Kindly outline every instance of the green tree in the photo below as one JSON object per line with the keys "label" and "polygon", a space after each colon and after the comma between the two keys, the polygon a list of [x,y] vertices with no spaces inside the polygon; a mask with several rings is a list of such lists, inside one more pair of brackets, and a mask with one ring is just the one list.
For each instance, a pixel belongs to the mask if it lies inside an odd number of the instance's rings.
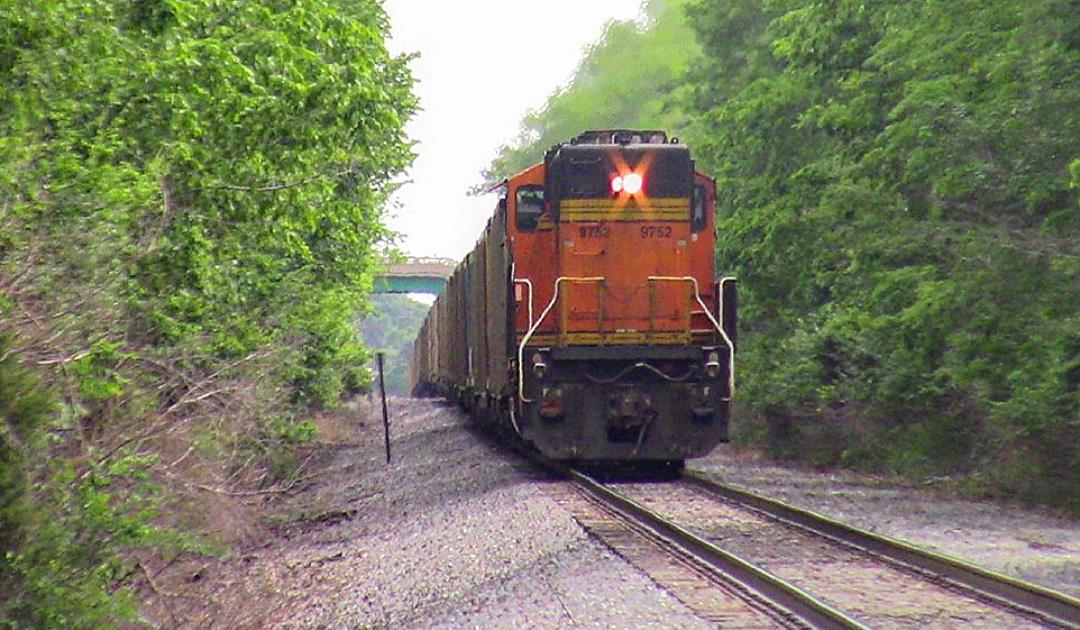
{"label": "green tree", "polygon": [[385,352],[385,380],[387,391],[395,394],[406,395],[411,394],[410,369],[413,352],[413,342],[430,307],[405,295],[386,294],[373,296],[371,301],[372,311],[362,319],[359,325],[366,346],[375,351]]}
{"label": "green tree", "polygon": [[352,321],[365,302],[379,250],[388,242],[381,215],[394,179],[413,159],[402,127],[416,106],[407,59],[386,52],[387,18],[378,0],[249,3],[241,0],[12,0],[0,6],[0,330],[11,343],[0,350],[0,372],[12,356],[33,370],[59,403],[41,426],[45,451],[29,456],[11,414],[4,418],[0,491],[11,515],[31,504],[48,516],[29,538],[9,540],[4,588],[15,594],[0,612],[17,625],[97,626],[131,613],[131,607],[110,607],[108,595],[132,581],[121,554],[130,545],[152,543],[147,480],[166,483],[155,454],[189,443],[200,448],[184,460],[221,479],[242,476],[243,465],[228,460],[229,452],[273,468],[275,454],[294,443],[306,409],[335,404],[342,394],[367,386],[366,357]]}
{"label": "green tree", "polygon": [[1070,187],[1068,166],[1076,157],[1080,128],[1071,112],[1080,107],[1080,59],[1075,2],[820,2],[776,1],[763,3],[699,2],[690,7],[706,56],[682,92],[684,107],[699,114],[687,135],[706,169],[718,174],[722,200],[718,260],[741,275],[747,324],[743,400],[767,422],[767,439],[780,451],[805,453],[823,463],[848,462],[924,474],[955,470],[981,472],[995,487],[1078,505],[1076,438],[1080,433],[1075,382],[1078,258],[1076,190]]}

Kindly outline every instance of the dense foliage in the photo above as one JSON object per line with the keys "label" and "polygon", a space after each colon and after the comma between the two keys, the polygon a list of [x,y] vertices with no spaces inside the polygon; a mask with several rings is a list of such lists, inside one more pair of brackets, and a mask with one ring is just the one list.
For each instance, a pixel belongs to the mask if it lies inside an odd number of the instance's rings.
{"label": "dense foliage", "polygon": [[360,323],[360,329],[365,345],[373,351],[380,351],[384,353],[384,376],[387,393],[403,395],[411,394],[410,369],[413,353],[413,343],[418,334],[424,319],[430,307],[405,295],[382,294],[372,296],[371,301],[372,310]]}
{"label": "dense foliage", "polygon": [[[719,267],[740,276],[742,292],[742,436],[783,455],[925,476],[963,474],[977,486],[1080,509],[1080,194],[1080,4],[1075,0],[893,0],[871,3],[854,0],[695,0],[686,8],[702,52],[660,98],[676,118],[702,169],[718,177]],[[550,104],[531,127],[583,120],[582,128],[622,123],[585,103],[572,118]],[[612,78],[607,96],[633,106],[633,95]],[[569,86],[565,103],[594,92]],[[662,120],[646,117],[638,122],[651,127]]]}
{"label": "dense foliage", "polygon": [[999,487],[1077,504],[1080,454],[1080,216],[1068,169],[1080,151],[1080,36],[1080,12],[1075,1],[997,1],[697,3],[692,12],[707,56],[690,80],[694,90],[689,106],[701,113],[690,134],[706,168],[717,175],[721,193],[719,261],[740,273],[746,292],[748,335],[746,400],[769,421],[770,441],[780,449],[809,448],[822,463],[863,463],[923,474],[979,469]]}
{"label": "dense foliage", "polygon": [[392,180],[412,159],[402,126],[415,107],[406,58],[390,57],[385,48],[386,18],[378,0],[275,1],[252,3],[236,0],[11,0],[0,7],[0,443],[0,619],[21,626],[96,626],[132,612],[116,591],[141,575],[119,555],[127,546],[152,543],[160,520],[152,508],[153,487],[202,474],[201,487],[273,480],[286,472],[269,460],[307,433],[303,410],[329,404],[367,384],[366,356],[352,321],[370,285],[378,249],[387,237],[380,214]]}

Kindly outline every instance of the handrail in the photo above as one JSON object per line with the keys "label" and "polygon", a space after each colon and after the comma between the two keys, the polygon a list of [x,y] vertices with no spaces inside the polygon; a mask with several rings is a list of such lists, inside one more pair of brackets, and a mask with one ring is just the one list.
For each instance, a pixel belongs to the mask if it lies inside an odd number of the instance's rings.
{"label": "handrail", "polygon": [[716,284],[717,289],[718,307],[718,317],[722,318],[725,312],[725,308],[723,291],[724,285],[730,282],[734,282],[738,279],[733,276],[725,276],[718,280]]}
{"label": "handrail", "polygon": [[536,331],[553,308],[559,297],[559,287],[562,282],[604,282],[606,277],[576,277],[560,276],[555,280],[552,298],[539,317],[530,327],[524,336],[518,348],[518,388],[519,400],[523,403],[534,402],[534,399],[526,399],[524,395],[524,365],[523,356],[525,347]]}
{"label": "handrail", "polygon": [[[575,277],[561,276],[555,280],[552,298],[535,322],[532,321],[530,300],[530,327],[523,337],[518,349],[518,392],[520,402],[526,403],[535,401],[524,397],[524,350],[528,342],[552,310],[558,299],[561,282],[604,282],[606,277]],[[735,349],[734,344],[721,325],[713,315],[701,297],[699,284],[696,278],[692,276],[649,276],[648,281],[653,282],[670,281],[691,283],[695,299],[712,325],[720,335],[729,350],[729,363],[728,376],[729,396],[734,398],[735,390]],[[726,278],[720,282],[729,281],[734,281],[734,278]],[[720,297],[722,314],[722,295]],[[530,296],[532,287],[530,282]]]}
{"label": "handrail", "polygon": [[706,316],[720,334],[729,349],[729,396],[733,398],[735,393],[735,381],[734,377],[735,367],[735,348],[733,343],[721,325],[712,314],[700,296],[700,291],[698,282],[696,278],[692,276],[648,276],[649,282],[658,281],[673,281],[690,282],[694,292],[694,297],[703,310]]}

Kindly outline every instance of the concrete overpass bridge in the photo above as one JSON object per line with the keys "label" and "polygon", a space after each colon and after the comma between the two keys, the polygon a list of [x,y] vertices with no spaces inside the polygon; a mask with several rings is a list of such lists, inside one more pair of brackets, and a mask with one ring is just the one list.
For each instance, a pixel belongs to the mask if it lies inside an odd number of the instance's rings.
{"label": "concrete overpass bridge", "polygon": [[428,257],[411,257],[400,263],[388,265],[385,273],[375,279],[374,288],[374,293],[424,293],[434,295],[438,295],[457,265],[457,261],[452,259]]}

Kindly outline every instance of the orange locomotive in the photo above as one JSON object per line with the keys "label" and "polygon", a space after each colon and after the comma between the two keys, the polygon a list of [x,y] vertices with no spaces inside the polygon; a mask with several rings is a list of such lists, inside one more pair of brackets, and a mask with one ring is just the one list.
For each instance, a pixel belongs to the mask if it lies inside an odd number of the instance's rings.
{"label": "orange locomotive", "polygon": [[542,162],[505,181],[497,209],[476,247],[458,267],[425,320],[414,347],[413,381],[416,394],[437,393],[453,397],[483,422],[503,427],[551,458],[590,463],[633,461],[680,464],[686,458],[704,455],[727,438],[734,384],[736,301],[734,280],[715,277],[714,181],[695,170],[688,148],[658,131],[592,130],[551,149]]}

